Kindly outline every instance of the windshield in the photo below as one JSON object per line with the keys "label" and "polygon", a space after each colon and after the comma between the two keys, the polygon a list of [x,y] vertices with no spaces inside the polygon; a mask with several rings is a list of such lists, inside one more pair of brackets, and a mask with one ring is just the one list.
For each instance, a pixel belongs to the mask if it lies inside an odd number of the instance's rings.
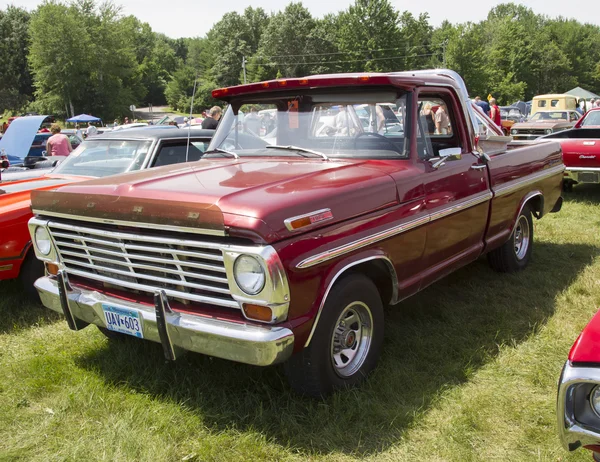
{"label": "windshield", "polygon": [[592,111],[587,114],[583,121],[581,125],[582,127],[589,126],[600,126],[600,111]]}
{"label": "windshield", "polygon": [[563,120],[564,121],[568,121],[568,116],[567,112],[563,111],[551,111],[549,112],[538,112],[529,119],[532,121],[559,121]]}
{"label": "windshield", "polygon": [[[383,91],[364,91],[360,93],[314,93],[302,95],[268,95],[264,96],[248,95],[248,100],[234,102],[227,108],[208,150],[219,150],[242,157],[246,156],[290,156],[317,157],[321,156],[346,158],[406,158],[408,150],[405,146],[406,96],[393,90]],[[220,154],[216,152],[208,156]]]}
{"label": "windshield", "polygon": [[151,141],[143,141],[131,140],[127,141],[107,139],[103,140],[87,140],[75,149],[52,173],[97,177],[102,177],[140,169],[143,164],[151,145]]}

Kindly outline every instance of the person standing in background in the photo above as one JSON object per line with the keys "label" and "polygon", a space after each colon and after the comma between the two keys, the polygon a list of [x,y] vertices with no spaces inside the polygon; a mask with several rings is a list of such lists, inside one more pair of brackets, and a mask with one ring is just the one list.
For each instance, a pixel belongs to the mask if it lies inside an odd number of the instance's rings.
{"label": "person standing in background", "polygon": [[489,102],[483,101],[481,100],[480,96],[476,96],[474,101],[477,106],[479,106],[488,117],[490,116],[490,109],[491,111],[490,104],[487,103]]}
{"label": "person standing in background", "polygon": [[71,153],[72,149],[69,139],[66,135],[60,133],[62,128],[57,124],[52,124],[50,130],[53,135],[47,140],[46,145],[47,156],[67,156]]}
{"label": "person standing in background", "polygon": [[98,132],[96,127],[90,122],[88,122],[88,126],[86,130],[86,137],[90,137],[96,135]]}
{"label": "person standing in background", "polygon": [[490,117],[495,124],[499,127],[501,128],[501,114],[495,98],[491,98],[490,101],[491,110],[490,111]]}
{"label": "person standing in background", "polygon": [[221,116],[222,112],[221,108],[217,106],[213,106],[210,110],[208,117],[202,122],[201,129],[217,129],[218,122]]}

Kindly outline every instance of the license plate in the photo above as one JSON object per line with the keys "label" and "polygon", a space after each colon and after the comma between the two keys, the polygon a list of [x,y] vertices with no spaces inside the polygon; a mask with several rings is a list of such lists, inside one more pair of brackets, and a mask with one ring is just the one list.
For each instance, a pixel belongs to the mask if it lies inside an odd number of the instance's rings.
{"label": "license plate", "polygon": [[105,304],[102,304],[102,308],[104,312],[107,329],[113,331],[134,336],[139,338],[143,338],[142,324],[141,317],[137,311],[113,306]]}
{"label": "license plate", "polygon": [[598,173],[594,172],[580,172],[578,175],[578,181],[582,183],[597,183],[599,182],[599,178]]}

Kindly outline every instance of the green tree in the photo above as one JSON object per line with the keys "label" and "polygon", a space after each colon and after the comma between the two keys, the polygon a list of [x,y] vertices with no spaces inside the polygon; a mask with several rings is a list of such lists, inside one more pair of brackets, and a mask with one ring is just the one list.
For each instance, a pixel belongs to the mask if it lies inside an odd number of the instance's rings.
{"label": "green tree", "polygon": [[210,46],[209,53],[210,57],[207,61],[207,65],[210,69],[206,76],[208,80],[212,80],[219,86],[228,86],[240,84],[242,73],[242,63],[244,58],[250,58],[257,51],[260,38],[269,22],[269,18],[262,8],[247,7],[242,16],[235,12],[225,14],[221,20],[214,25],[207,35],[208,42]]}
{"label": "green tree", "polygon": [[264,67],[264,73],[262,78],[291,77],[303,76],[314,72],[315,64],[320,61],[319,50],[313,34],[318,23],[301,3],[290,3],[283,12],[279,12],[273,15],[262,36],[258,52],[253,63]]}
{"label": "green tree", "polygon": [[30,74],[27,59],[29,49],[28,36],[28,31],[30,16],[24,9],[8,6],[5,11],[0,10],[0,63],[3,63],[0,67],[0,114],[7,110],[15,111],[23,107],[33,94],[32,78]]}
{"label": "green tree", "polygon": [[343,64],[343,71],[377,71],[400,70],[404,69],[405,62],[403,57],[406,53],[406,45],[403,40],[404,38],[398,26],[399,18],[398,14],[388,0],[357,0],[348,9],[339,13],[337,20],[337,44],[340,52],[344,53],[344,59],[349,62]]}

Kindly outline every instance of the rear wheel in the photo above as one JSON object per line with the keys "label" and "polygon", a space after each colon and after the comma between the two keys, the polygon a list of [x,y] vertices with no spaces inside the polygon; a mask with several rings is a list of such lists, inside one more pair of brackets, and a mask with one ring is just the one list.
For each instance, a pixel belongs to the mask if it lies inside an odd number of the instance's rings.
{"label": "rear wheel", "polygon": [[21,266],[19,275],[19,279],[27,296],[32,302],[41,303],[38,293],[34,286],[36,280],[45,275],[44,264],[36,258],[34,252],[30,248]]}
{"label": "rear wheel", "polygon": [[334,285],[326,301],[315,331],[309,346],[293,356],[285,365],[286,374],[293,389],[302,394],[320,398],[334,390],[359,385],[375,367],[380,354],[383,338],[383,306],[379,292],[373,282],[365,276],[356,274],[345,277]]}
{"label": "rear wheel", "polygon": [[531,259],[534,237],[532,213],[530,206],[526,205],[520,213],[517,219],[515,227],[508,241],[498,248],[488,254],[488,260],[493,269],[500,272],[514,272],[525,268]]}

